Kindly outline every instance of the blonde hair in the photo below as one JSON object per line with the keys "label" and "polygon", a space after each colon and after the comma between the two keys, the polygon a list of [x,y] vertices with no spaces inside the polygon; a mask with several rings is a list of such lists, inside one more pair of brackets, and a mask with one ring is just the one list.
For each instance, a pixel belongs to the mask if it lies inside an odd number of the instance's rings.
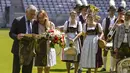
{"label": "blonde hair", "polygon": [[45,10],[41,10],[38,12],[37,19],[39,15],[42,14],[46,20],[45,23],[46,28],[50,28],[51,26],[51,21],[50,23],[49,18],[46,11]]}

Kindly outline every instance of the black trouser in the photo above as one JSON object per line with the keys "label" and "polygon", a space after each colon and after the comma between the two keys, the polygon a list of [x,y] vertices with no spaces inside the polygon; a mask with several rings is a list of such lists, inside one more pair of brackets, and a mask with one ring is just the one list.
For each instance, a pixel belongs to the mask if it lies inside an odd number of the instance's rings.
{"label": "black trouser", "polygon": [[[12,73],[20,73],[20,67],[19,56],[17,55],[13,55],[13,68]],[[22,65],[22,73],[32,73],[32,71],[33,59],[29,65]]]}

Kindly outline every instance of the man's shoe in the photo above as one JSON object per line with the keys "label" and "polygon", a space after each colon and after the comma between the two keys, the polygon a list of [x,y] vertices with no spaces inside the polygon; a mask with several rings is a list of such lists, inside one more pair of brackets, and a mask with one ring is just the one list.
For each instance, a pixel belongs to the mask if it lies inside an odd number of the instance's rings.
{"label": "man's shoe", "polygon": [[110,68],[110,73],[116,73],[116,71],[112,71]]}
{"label": "man's shoe", "polygon": [[82,70],[78,69],[78,73],[82,73]]}
{"label": "man's shoe", "polygon": [[72,66],[71,65],[70,70],[73,70],[74,68],[74,66]]}
{"label": "man's shoe", "polygon": [[87,70],[86,73],[89,73]]}
{"label": "man's shoe", "polygon": [[107,71],[105,70],[107,69],[103,68],[99,71]]}

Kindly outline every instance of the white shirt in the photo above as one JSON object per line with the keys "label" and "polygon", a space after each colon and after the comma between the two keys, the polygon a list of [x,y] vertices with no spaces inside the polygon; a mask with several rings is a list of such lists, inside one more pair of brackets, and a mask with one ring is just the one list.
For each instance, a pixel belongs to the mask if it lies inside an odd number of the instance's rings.
{"label": "white shirt", "polygon": [[[115,22],[116,17],[114,15],[111,19],[109,15],[108,18],[110,18],[110,21],[109,30],[111,26],[112,27]],[[106,26],[106,18],[104,18],[102,22],[102,23],[103,30],[107,29],[105,28]]]}
{"label": "white shirt", "polygon": [[[28,24],[26,15],[25,14],[25,18],[26,28],[26,34],[30,33],[28,31]],[[30,26],[32,32],[32,25],[33,21],[30,21]]]}
{"label": "white shirt", "polygon": [[127,33],[125,33],[124,37],[125,35],[123,42],[123,43],[127,43]]}
{"label": "white shirt", "polygon": [[[102,32],[103,30],[103,29],[100,23],[96,23],[98,24],[99,32]],[[86,33],[87,32],[86,29],[86,23],[83,28],[83,32]],[[95,26],[93,27],[87,27],[87,30],[91,29],[95,29],[97,27]]]}
{"label": "white shirt", "polygon": [[[39,35],[40,34],[45,32],[45,26],[44,26],[40,24],[38,24]],[[54,23],[50,21],[50,29],[55,29],[55,24]]]}

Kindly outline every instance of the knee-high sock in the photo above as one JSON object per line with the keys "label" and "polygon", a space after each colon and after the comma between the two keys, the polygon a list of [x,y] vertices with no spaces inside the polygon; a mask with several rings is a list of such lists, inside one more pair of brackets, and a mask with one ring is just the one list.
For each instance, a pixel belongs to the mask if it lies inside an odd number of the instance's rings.
{"label": "knee-high sock", "polygon": [[73,62],[71,66],[74,67],[74,63]]}
{"label": "knee-high sock", "polygon": [[103,62],[105,70],[106,68],[107,57],[103,57]]}
{"label": "knee-high sock", "polygon": [[118,59],[115,58],[111,56],[111,71],[115,71],[116,69],[116,64],[118,60]]}
{"label": "knee-high sock", "polygon": [[82,68],[79,64],[79,70],[82,70]]}
{"label": "knee-high sock", "polygon": [[113,63],[115,71],[116,70],[116,66],[117,60],[116,58],[113,58]]}
{"label": "knee-high sock", "polygon": [[115,63],[114,65],[115,61],[115,57],[114,59],[111,55],[110,62],[111,67],[110,65],[111,72],[112,71],[114,71],[115,65],[114,67]]}
{"label": "knee-high sock", "polygon": [[114,58],[114,67],[116,72],[116,67],[117,63],[119,60],[119,59]]}

